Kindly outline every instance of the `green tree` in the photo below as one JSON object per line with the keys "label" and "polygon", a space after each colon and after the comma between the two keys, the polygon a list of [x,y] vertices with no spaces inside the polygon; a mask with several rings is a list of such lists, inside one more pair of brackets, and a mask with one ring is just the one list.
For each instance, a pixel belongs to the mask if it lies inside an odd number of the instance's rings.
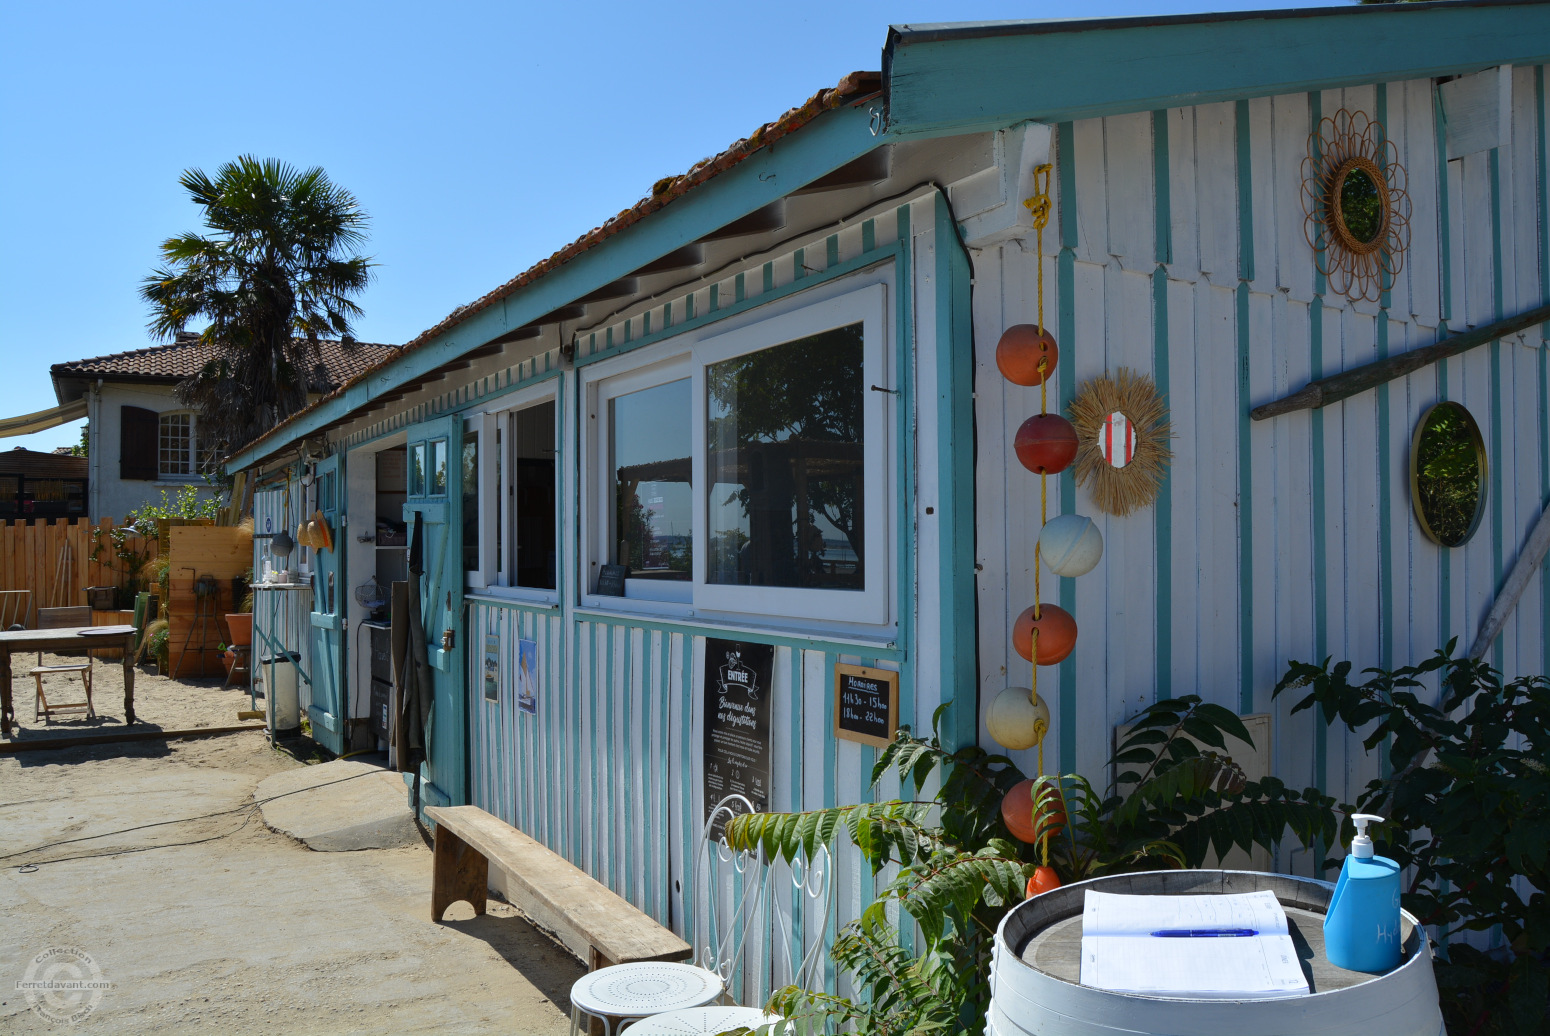
{"label": "green tree", "polygon": [[197,317],[209,320],[201,338],[213,351],[204,368],[178,386],[179,399],[200,413],[200,431],[226,450],[245,444],[305,406],[309,382],[320,360],[319,339],[332,336],[353,345],[352,323],[362,312],[353,300],[369,284],[372,262],[354,251],[364,240],[368,219],[351,193],[333,184],[320,167],[302,171],[277,160],[244,156],[222,166],[213,179],[198,169],[185,171],[179,181],[203,212],[207,234],[189,233],[167,239],[161,246],[163,264],[142,282],[141,296],[151,307],[150,331],[168,339]]}

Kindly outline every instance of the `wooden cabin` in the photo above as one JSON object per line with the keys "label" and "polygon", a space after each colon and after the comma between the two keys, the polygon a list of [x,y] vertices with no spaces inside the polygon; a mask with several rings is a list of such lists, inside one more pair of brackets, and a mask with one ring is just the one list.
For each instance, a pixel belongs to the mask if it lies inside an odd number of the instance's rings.
{"label": "wooden cabin", "polygon": [[[945,738],[996,747],[984,719],[998,693],[1036,681],[1011,634],[1036,595],[1075,618],[1075,649],[1036,675],[1051,718],[1043,765],[1103,781],[1116,726],[1159,697],[1198,694],[1252,718],[1262,735],[1250,768],[1351,801],[1379,765],[1357,742],[1270,698],[1289,661],[1341,657],[1361,667],[1418,661],[1454,637],[1467,649],[1550,493],[1550,386],[1543,322],[1511,321],[1550,300],[1544,63],[1550,59],[1550,3],[1470,2],[1133,19],[892,27],[878,74],[853,73],[453,315],[229,461],[257,474],[260,534],[323,512],[336,549],[297,551],[311,588],[288,633],[310,671],[304,693],[314,735],[336,751],[372,738],[373,634],[354,588],[405,578],[407,540],[418,518],[425,577],[418,583],[436,699],[427,760],[413,776],[422,804],[473,802],[522,829],[671,927],[682,925],[686,861],[711,797],[739,787],[773,810],[812,808],[893,794],[868,784],[879,732],[926,729],[940,704]],[[1479,436],[1463,519],[1430,514],[1411,467],[1444,414]],[[1538,571],[1485,656],[1510,676],[1547,670],[1550,582]],[[1267,407],[1319,380],[1477,331],[1481,344],[1324,405]],[[1037,565],[1041,516],[1087,515],[1104,546],[1097,566],[1073,578]],[[1018,430],[1042,410],[1069,418],[1081,409],[1077,461],[1042,478],[1019,461]],[[1041,322],[1059,346],[1043,386],[1012,384],[996,363],[1007,330]],[[871,875],[842,860],[838,921],[870,901]],[[1311,853],[1290,842],[1262,866],[1312,875]],[[1027,437],[1034,459],[1061,437]]]}

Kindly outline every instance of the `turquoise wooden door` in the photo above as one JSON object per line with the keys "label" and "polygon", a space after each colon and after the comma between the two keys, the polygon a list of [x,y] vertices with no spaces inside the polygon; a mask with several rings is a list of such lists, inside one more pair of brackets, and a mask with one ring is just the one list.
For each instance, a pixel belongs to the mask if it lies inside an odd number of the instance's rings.
{"label": "turquoise wooden door", "polygon": [[343,754],[349,722],[342,703],[344,664],[343,615],[346,607],[344,577],[341,567],[342,531],[339,524],[340,502],[342,495],[339,457],[335,455],[316,464],[314,486],[316,510],[320,511],[334,538],[334,549],[312,548],[312,608],[309,616],[312,660],[311,700],[308,715],[313,738],[334,754]]}
{"label": "turquoise wooden door", "polygon": [[456,415],[410,426],[407,437],[407,494],[403,517],[412,532],[417,516],[421,529],[423,574],[420,580],[420,604],[428,659],[432,668],[434,692],[426,739],[427,758],[421,768],[423,805],[467,804],[467,725],[465,683],[463,608],[462,504],[460,451],[463,419]]}

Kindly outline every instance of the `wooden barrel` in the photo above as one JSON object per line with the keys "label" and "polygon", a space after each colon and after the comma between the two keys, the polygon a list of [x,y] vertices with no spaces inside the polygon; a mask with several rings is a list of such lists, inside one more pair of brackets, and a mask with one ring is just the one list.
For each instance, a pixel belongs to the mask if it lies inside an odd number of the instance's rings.
{"label": "wooden barrel", "polygon": [[[1111,1036],[1118,1033],[1163,1036],[1445,1036],[1427,936],[1411,915],[1402,912],[1403,957],[1398,968],[1379,976],[1337,969],[1324,958],[1322,922],[1334,885],[1311,879],[1243,871],[1198,870],[1149,872],[1096,879],[1063,887],[1025,901],[1006,916],[997,933],[991,972],[992,999],[985,1036]],[[1080,985],[1080,947],[1084,893],[1088,888],[1109,893],[1139,895],[1234,894],[1271,889],[1284,907],[1311,991],[1308,995],[1277,1000],[1235,1000],[1167,998],[1115,993]]]}

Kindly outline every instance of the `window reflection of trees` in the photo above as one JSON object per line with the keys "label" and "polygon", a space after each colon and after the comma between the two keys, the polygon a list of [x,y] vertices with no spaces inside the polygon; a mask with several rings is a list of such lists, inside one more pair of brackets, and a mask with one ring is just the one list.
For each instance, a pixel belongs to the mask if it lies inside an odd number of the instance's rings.
{"label": "window reflection of trees", "polygon": [[1472,417],[1465,408],[1455,403],[1440,403],[1426,413],[1416,435],[1413,466],[1415,499],[1422,523],[1437,541],[1450,548],[1462,545],[1474,531],[1483,505],[1484,458],[1478,430]]}
{"label": "window reflection of trees", "polygon": [[855,590],[864,589],[864,445],[863,326],[857,323],[711,365],[706,370],[709,525],[708,583]]}

